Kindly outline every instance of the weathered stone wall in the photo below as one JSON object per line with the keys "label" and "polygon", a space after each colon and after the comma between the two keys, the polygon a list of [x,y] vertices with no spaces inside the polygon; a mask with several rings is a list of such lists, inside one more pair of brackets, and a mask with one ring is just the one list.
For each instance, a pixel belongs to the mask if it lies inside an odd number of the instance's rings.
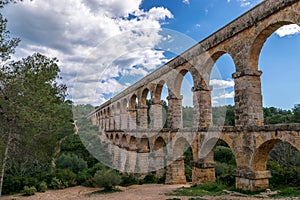
{"label": "weathered stone wall", "polygon": [[[158,162],[165,162],[167,166],[167,183],[185,183],[184,168],[184,162],[181,156],[182,148],[177,142],[183,138],[192,148],[194,161],[193,172],[193,180],[195,184],[214,181],[215,177],[213,155],[214,146],[219,139],[227,143],[235,155],[237,166],[234,173],[237,188],[248,190],[259,190],[267,188],[269,183],[270,172],[265,169],[268,155],[275,144],[281,141],[285,141],[300,150],[300,124],[265,126],[263,118],[261,83],[260,77],[262,73],[259,69],[258,64],[259,55],[263,45],[269,36],[281,26],[294,23],[300,25],[300,0],[265,0],[260,4],[200,42],[166,64],[123,91],[99,107],[89,116],[93,124],[99,126],[100,135],[105,135],[109,146],[113,165],[120,170],[136,173],[145,173],[156,166],[160,166]],[[227,52],[232,57],[236,70],[233,76],[235,84],[235,127],[214,127],[212,123],[211,92],[209,85],[210,74],[217,59]],[[188,71],[192,74],[194,85],[193,89],[194,116],[193,129],[182,129],[182,98],[179,93],[183,77]],[[168,87],[168,100],[167,129],[163,129],[162,107],[160,103],[161,93],[163,83]],[[166,146],[166,156],[158,155],[154,146],[159,138],[162,138]],[[151,94],[150,121],[148,121],[146,99],[148,92]]]}
{"label": "weathered stone wall", "polygon": [[[159,170],[167,166],[167,176],[166,183],[170,184],[181,183],[185,183],[186,179],[184,173],[184,157],[182,157],[187,142],[192,148],[194,161],[192,178],[194,184],[198,184],[202,183],[215,181],[215,163],[213,159],[213,151],[218,140],[222,140],[228,144],[232,151],[235,157],[237,165],[233,174],[236,178],[236,187],[241,189],[250,190],[261,190],[269,187],[270,172],[266,169],[267,156],[277,142],[283,141],[287,142],[299,150],[300,150],[300,124],[291,124],[289,125],[270,125],[242,127],[212,127],[208,130],[205,129],[196,131],[192,129],[184,129],[174,130],[171,132],[167,129],[162,130],[158,133],[154,131],[143,132],[139,131],[127,133],[125,132],[116,132],[112,131],[106,134],[106,142],[110,143],[112,154],[113,152],[112,161],[114,167],[122,171],[128,172],[145,174],[154,170]],[[153,137],[146,138],[141,136],[148,135]],[[128,142],[128,147],[123,144]]]}

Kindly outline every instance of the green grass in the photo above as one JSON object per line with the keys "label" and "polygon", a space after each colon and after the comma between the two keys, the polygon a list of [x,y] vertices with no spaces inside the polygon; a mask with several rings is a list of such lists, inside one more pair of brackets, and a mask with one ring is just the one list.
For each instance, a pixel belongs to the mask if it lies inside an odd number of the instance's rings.
{"label": "green grass", "polygon": [[183,188],[176,190],[171,193],[166,194],[168,195],[181,196],[216,196],[224,194],[223,190],[226,187],[217,183],[204,183],[204,184],[193,187],[187,188]]}
{"label": "green grass", "polygon": [[290,188],[286,188],[279,190],[280,191],[276,194],[269,195],[269,197],[275,198],[288,197],[300,197],[300,188],[296,188],[288,187]]}

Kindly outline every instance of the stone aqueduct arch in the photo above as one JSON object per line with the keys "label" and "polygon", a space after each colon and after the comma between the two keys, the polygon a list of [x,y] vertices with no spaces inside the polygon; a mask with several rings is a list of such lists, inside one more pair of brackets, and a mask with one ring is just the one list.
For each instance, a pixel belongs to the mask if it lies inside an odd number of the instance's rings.
{"label": "stone aqueduct arch", "polygon": [[[260,76],[262,72],[258,70],[258,59],[264,43],[270,35],[280,27],[289,24],[300,24],[300,0],[265,0],[260,4],[211,35],[169,62],[111,99],[98,108],[89,116],[93,124],[99,126],[100,134],[104,135],[113,148],[113,162],[115,167],[122,171],[137,173],[146,171],[158,165],[167,165],[166,183],[185,183],[183,156],[181,156],[183,145],[186,141],[191,147],[193,152],[193,184],[215,181],[213,150],[217,140],[221,139],[228,144],[236,158],[237,167],[233,174],[236,178],[236,188],[248,190],[259,190],[268,188],[270,172],[266,170],[267,156],[275,144],[280,141],[285,141],[300,150],[300,124],[286,125],[264,125]],[[226,52],[232,57],[236,71],[233,75],[235,86],[235,127],[217,127],[212,125],[211,96],[211,90],[208,85],[210,74],[215,62]],[[183,129],[182,122],[180,87],[183,76],[188,72],[192,74],[194,84],[193,90],[194,118],[193,129]],[[161,99],[162,85],[168,86],[168,103],[167,128],[162,127],[163,121]],[[149,91],[151,97],[150,124],[148,128],[146,98]]]}

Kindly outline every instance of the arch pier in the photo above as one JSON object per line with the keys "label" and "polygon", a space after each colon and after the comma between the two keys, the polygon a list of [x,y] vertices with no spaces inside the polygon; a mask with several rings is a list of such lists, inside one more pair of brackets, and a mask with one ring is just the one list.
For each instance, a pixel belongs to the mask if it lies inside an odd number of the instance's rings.
{"label": "arch pier", "polygon": [[[184,160],[183,153],[187,146],[192,147],[193,157],[192,182],[198,184],[215,181],[215,163],[213,157],[213,151],[218,140],[223,140],[231,148],[236,160],[236,168],[233,174],[236,179],[236,188],[253,191],[269,188],[269,179],[271,175],[266,166],[268,155],[277,142],[283,141],[289,143],[300,151],[300,124],[264,125],[263,106],[263,100],[260,77],[262,73],[258,68],[258,61],[261,49],[268,37],[283,25],[292,24],[300,25],[300,0],[266,0],[261,3],[167,63],[101,105],[88,116],[93,125],[99,126],[99,134],[108,145],[109,149],[108,153],[112,155],[112,166],[127,173],[147,173],[152,172],[159,175],[166,169],[166,184],[186,183],[184,172]],[[209,78],[216,59],[225,53],[230,54],[236,68],[232,76],[234,80],[234,90],[235,126],[231,127],[214,126],[212,122],[212,110],[211,89],[209,85]],[[180,89],[182,78],[187,72],[191,73],[193,80],[193,88],[194,120],[192,128],[183,128],[182,121],[182,96],[180,96]],[[161,97],[163,84],[168,88],[167,108],[167,127],[164,127]],[[146,103],[150,93],[150,109]]]}

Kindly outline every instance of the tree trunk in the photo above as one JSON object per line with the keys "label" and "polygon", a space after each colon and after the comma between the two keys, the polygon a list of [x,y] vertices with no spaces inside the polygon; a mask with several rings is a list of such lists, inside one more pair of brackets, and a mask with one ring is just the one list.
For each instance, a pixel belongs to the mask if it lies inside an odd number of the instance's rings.
{"label": "tree trunk", "polygon": [[1,170],[0,179],[0,199],[2,195],[2,190],[4,178],[5,169],[7,162],[8,158],[8,154],[11,141],[12,137],[11,139],[11,131],[9,131],[8,135],[8,139],[6,145],[4,155],[2,162]]}

